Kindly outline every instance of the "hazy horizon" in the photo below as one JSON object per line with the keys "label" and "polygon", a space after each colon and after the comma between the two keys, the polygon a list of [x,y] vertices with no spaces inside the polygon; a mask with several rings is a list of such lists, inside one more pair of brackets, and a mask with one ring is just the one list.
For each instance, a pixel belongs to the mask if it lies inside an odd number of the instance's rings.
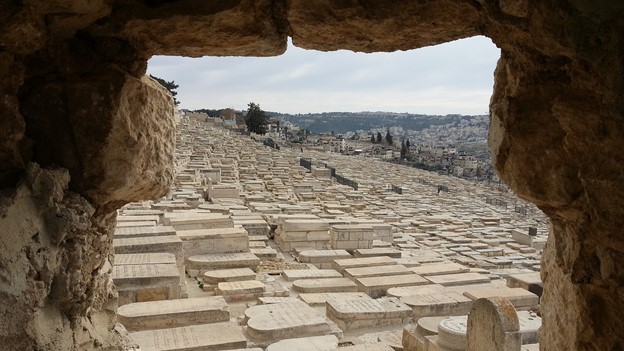
{"label": "hazy horizon", "polygon": [[193,58],[156,56],[149,61],[148,73],[178,84],[179,108],[192,110],[204,108],[212,109],[229,108],[246,111],[248,102],[256,102],[265,111],[294,114],[333,112],[387,112],[438,115],[456,114],[469,115],[482,115],[488,113],[489,100],[493,90],[493,72],[501,51],[487,38],[481,36],[447,43],[408,51],[365,54],[343,50],[331,52],[324,52],[300,49],[289,43],[288,50],[283,55],[274,57],[213,57]]}

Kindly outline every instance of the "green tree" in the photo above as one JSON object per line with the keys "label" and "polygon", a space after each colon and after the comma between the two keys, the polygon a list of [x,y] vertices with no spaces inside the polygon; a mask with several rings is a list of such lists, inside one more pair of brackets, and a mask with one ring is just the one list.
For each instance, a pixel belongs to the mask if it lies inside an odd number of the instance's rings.
{"label": "green tree", "polygon": [[371,137],[371,143],[375,144],[376,142],[376,140],[374,134],[372,134]]}
{"label": "green tree", "polygon": [[381,143],[382,141],[382,135],[379,131],[377,134],[377,143]]}
{"label": "green tree", "polygon": [[174,81],[167,81],[158,77],[151,75],[149,76],[154,79],[171,93],[171,94],[173,98],[175,106],[179,105],[180,102],[176,99],[177,93],[175,90],[180,86],[174,83]]}
{"label": "green tree", "polygon": [[410,147],[410,142],[408,138],[405,142],[406,148],[409,149]]}
{"label": "green tree", "polygon": [[405,141],[403,141],[401,145],[400,155],[401,159],[405,159],[407,155],[408,151],[407,145]]}
{"label": "green tree", "polygon": [[258,134],[267,134],[268,117],[263,110],[261,110],[259,105],[252,102],[248,103],[248,109],[247,113],[245,117],[245,122],[248,131]]}
{"label": "green tree", "polygon": [[393,138],[388,129],[386,136],[385,137],[386,142],[390,145],[394,144],[393,143]]}

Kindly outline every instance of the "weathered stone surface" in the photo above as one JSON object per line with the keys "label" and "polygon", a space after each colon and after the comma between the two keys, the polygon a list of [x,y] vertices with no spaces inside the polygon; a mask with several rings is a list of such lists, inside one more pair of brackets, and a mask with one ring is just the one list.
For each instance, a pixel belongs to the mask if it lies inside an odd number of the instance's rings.
{"label": "weathered stone surface", "polygon": [[34,158],[43,165],[62,165],[69,169],[72,178],[71,187],[84,195],[99,206],[116,206],[131,201],[158,197],[166,193],[173,179],[174,128],[172,103],[163,87],[149,77],[136,78],[113,67],[105,67],[99,76],[93,76],[65,85],[56,81],[31,87],[24,100],[23,113],[27,122],[27,133],[37,140],[34,146]]}
{"label": "weathered stone surface", "polygon": [[226,322],[230,320],[230,315],[227,303],[223,298],[219,296],[207,297],[183,299],[178,299],[162,301],[154,301],[133,303],[122,306],[118,309],[118,313],[119,321],[129,330],[145,330],[178,327],[208,323]]}
{"label": "weathered stone surface", "polygon": [[91,345],[99,344],[101,349],[121,348],[126,342],[123,328],[116,327],[114,313],[116,306],[114,287],[109,283],[110,271],[109,255],[111,251],[114,216],[98,214],[87,200],[68,190],[69,175],[65,169],[45,170],[32,163],[28,169],[26,178],[16,190],[0,195],[0,227],[2,231],[2,242],[0,246],[0,300],[0,314],[5,318],[0,334],[0,346],[15,350],[41,349],[50,350],[75,350],[75,340],[88,340]]}
{"label": "weathered stone surface", "polygon": [[480,299],[474,302],[473,306],[467,320],[467,350],[472,351],[480,350],[487,351],[515,351],[520,350],[521,342],[520,326],[516,312],[511,302],[503,298],[494,298]]}

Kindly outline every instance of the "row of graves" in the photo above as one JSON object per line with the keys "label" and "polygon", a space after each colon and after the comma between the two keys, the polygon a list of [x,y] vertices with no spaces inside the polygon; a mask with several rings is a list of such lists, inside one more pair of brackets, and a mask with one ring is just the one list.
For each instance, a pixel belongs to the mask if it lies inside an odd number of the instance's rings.
{"label": "row of graves", "polygon": [[[119,211],[113,242],[115,257],[111,275],[118,292],[118,321],[128,330],[137,350],[147,351],[216,350],[387,351],[538,350],[539,306],[542,286],[538,269],[546,233],[544,215],[524,216],[485,202],[486,196],[504,196],[489,187],[363,158],[324,154],[293,148],[270,149],[247,137],[235,135],[214,121],[201,116],[184,116],[178,126],[175,184],[168,195],[160,200],[129,204]],[[331,167],[358,183],[358,189],[337,183],[332,177]],[[313,161],[310,169],[300,166],[302,156]],[[436,184],[444,183],[448,190],[439,194]]]}

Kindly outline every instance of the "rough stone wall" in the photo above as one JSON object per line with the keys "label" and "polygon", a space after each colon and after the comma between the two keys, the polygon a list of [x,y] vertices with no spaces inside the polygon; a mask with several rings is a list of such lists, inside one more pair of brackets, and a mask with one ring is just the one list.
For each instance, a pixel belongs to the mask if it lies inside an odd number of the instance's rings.
{"label": "rough stone wall", "polygon": [[[0,345],[19,345],[23,349],[57,350],[120,347],[123,342],[114,328],[114,311],[104,282],[110,243],[110,219],[115,208],[128,201],[162,195],[171,180],[173,141],[172,104],[162,89],[143,77],[148,57],[154,54],[185,55],[277,55],[284,51],[288,35],[297,46],[322,50],[350,49],[364,52],[406,50],[480,34],[489,36],[503,52],[495,73],[495,90],[491,102],[490,144],[495,164],[504,180],[522,197],[533,202],[552,218],[553,226],[543,265],[544,282],[542,350],[624,350],[624,321],[618,316],[624,302],[624,240],[620,232],[624,224],[623,120],[624,2],[606,0],[590,1],[570,0],[421,0],[402,2],[387,0],[228,0],[213,2],[176,0],[117,1],[49,0],[0,0],[0,189],[4,189],[1,207],[3,229],[0,250],[2,306],[14,303],[24,308],[10,311],[23,329],[1,323]],[[59,329],[46,328],[46,321],[58,321]],[[62,211],[61,220],[45,214]],[[83,217],[82,222],[63,218]]]}
{"label": "rough stone wall", "polygon": [[116,293],[110,280],[112,239],[116,208],[130,201],[159,197],[167,191],[173,179],[172,160],[175,138],[172,98],[158,83],[144,76],[147,58],[126,41],[115,38],[94,39],[79,31],[112,11],[111,1],[76,2],[72,1],[0,1],[0,130],[0,289],[0,350],[124,350],[128,343],[126,330],[116,322]]}

